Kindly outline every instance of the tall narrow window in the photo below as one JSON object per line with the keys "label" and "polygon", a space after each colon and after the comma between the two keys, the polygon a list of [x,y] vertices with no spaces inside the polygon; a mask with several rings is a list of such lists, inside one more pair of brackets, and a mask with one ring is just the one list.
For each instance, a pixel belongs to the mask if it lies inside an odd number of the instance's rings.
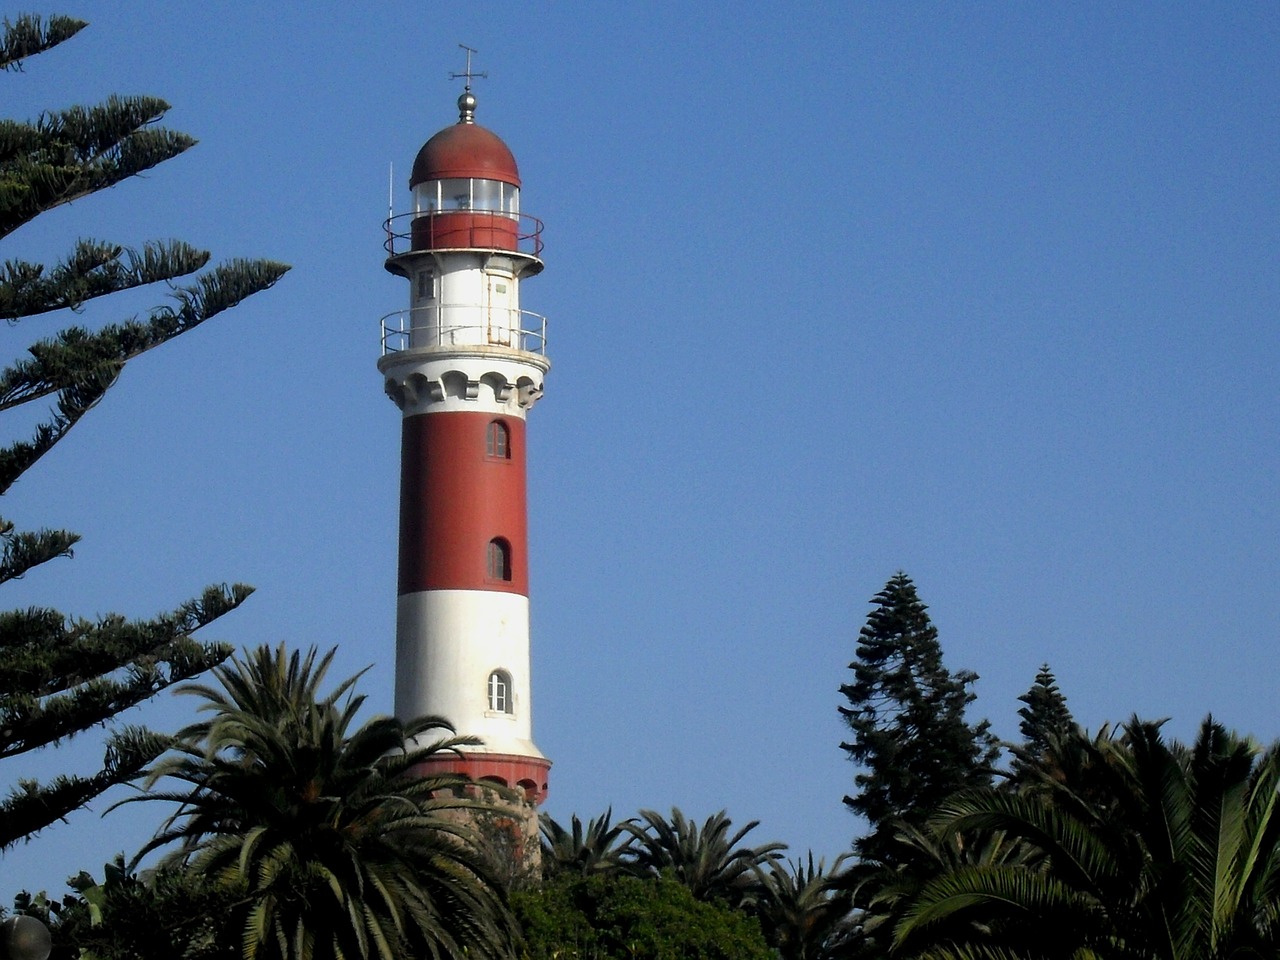
{"label": "tall narrow window", "polygon": [[501,538],[495,538],[488,544],[487,571],[488,578],[495,580],[511,581],[512,577],[511,565],[510,546],[506,540]]}
{"label": "tall narrow window", "polygon": [[495,670],[488,677],[488,695],[489,711],[508,714],[514,713],[513,707],[510,675],[502,670]]}
{"label": "tall narrow window", "polygon": [[489,423],[488,427],[486,445],[486,452],[489,457],[504,459],[510,459],[510,445],[508,428],[503,422],[495,420]]}

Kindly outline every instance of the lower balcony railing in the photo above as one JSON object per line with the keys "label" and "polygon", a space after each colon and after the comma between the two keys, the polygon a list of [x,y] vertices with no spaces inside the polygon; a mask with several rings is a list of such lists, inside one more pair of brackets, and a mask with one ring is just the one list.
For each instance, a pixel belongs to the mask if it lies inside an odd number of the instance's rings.
{"label": "lower balcony railing", "polygon": [[381,318],[381,343],[383,356],[413,347],[486,345],[503,346],[545,356],[546,336],[546,317],[529,311],[494,308],[467,307],[465,319],[455,320],[445,315],[459,312],[433,308],[396,311]]}

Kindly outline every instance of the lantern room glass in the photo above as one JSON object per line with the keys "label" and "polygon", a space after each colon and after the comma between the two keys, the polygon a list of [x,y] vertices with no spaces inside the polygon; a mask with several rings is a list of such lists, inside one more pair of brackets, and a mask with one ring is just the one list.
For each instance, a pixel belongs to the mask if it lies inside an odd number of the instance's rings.
{"label": "lantern room glass", "polygon": [[457,211],[480,211],[497,213],[516,218],[519,213],[519,188],[503,181],[477,178],[448,178],[421,182],[414,188],[415,212],[419,214],[429,214]]}

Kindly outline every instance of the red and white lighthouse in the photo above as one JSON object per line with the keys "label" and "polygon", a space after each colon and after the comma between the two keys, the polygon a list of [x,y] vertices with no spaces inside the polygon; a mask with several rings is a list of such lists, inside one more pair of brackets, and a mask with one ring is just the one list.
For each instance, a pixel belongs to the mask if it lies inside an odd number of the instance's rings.
{"label": "red and white lighthouse", "polygon": [[512,152],[498,136],[474,122],[476,103],[469,86],[458,101],[460,120],[432,136],[418,153],[411,173],[412,211],[387,220],[387,270],[410,281],[410,308],[383,318],[383,352],[378,364],[388,393],[402,412],[402,432],[395,712],[404,719],[432,713],[446,717],[460,734],[479,736],[483,744],[435,760],[435,768],[523,790],[528,800],[539,803],[546,794],[550,764],[532,740],[526,486],[526,417],[541,394],[549,364],[545,352],[545,319],[520,308],[520,281],[541,272],[541,222],[520,212],[520,177]]}

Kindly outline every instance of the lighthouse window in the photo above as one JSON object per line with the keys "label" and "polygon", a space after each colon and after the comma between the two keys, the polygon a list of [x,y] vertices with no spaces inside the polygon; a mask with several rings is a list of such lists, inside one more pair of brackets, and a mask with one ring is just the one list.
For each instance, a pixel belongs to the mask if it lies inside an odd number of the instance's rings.
{"label": "lighthouse window", "polygon": [[435,296],[434,281],[434,271],[430,270],[422,270],[417,273],[417,297],[420,299],[433,299]]}
{"label": "lighthouse window", "polygon": [[484,179],[473,179],[471,183],[472,205],[474,209],[488,211],[500,211],[502,207],[501,189],[502,185],[499,181]]}
{"label": "lighthouse window", "polygon": [[513,707],[510,675],[501,670],[495,670],[489,675],[488,684],[488,694],[489,710],[495,712],[509,714],[513,713]]}
{"label": "lighthouse window", "polygon": [[438,181],[428,181],[427,186],[438,187],[440,200],[440,209],[444,211],[471,209],[471,193],[470,180],[466,178],[452,178]]}
{"label": "lighthouse window", "polygon": [[487,565],[487,574],[490,579],[510,582],[512,578],[510,547],[507,541],[501,538],[495,538],[488,544]]}
{"label": "lighthouse window", "polygon": [[488,426],[486,445],[486,454],[490,457],[504,459],[510,459],[510,449],[508,428],[500,421],[492,421]]}
{"label": "lighthouse window", "polygon": [[415,187],[416,207],[418,213],[436,213],[440,207],[440,181],[431,180],[420,183]]}
{"label": "lighthouse window", "polygon": [[416,212],[424,214],[461,210],[493,211],[515,217],[519,212],[519,187],[501,181],[477,178],[449,178],[451,179],[425,181],[415,186]]}

